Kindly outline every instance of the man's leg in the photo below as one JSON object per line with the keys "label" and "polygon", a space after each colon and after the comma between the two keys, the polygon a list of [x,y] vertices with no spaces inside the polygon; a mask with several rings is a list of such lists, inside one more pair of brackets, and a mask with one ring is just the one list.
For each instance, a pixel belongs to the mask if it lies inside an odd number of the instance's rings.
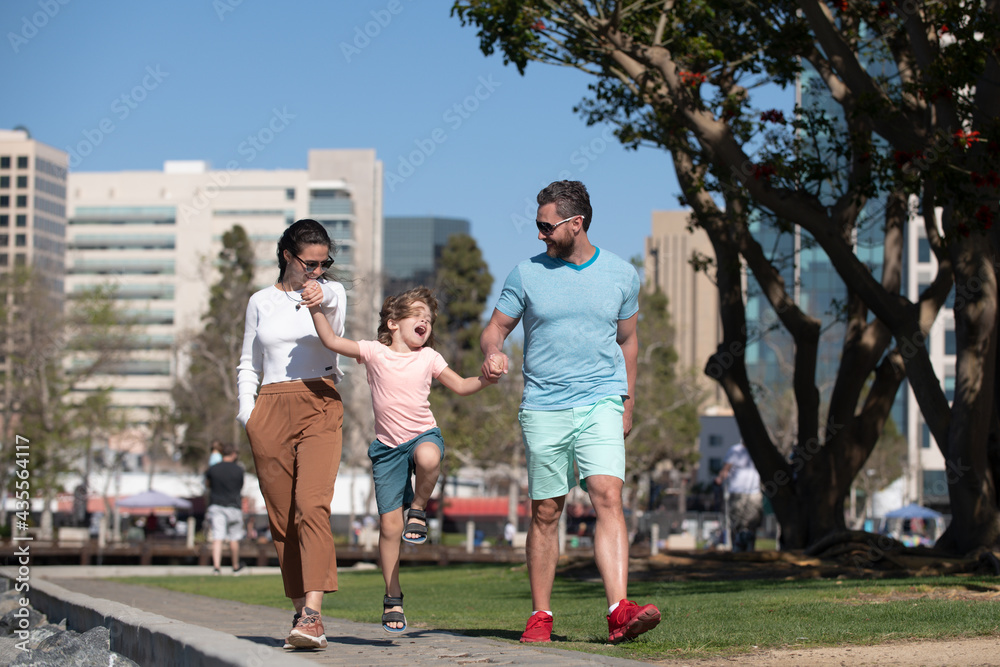
{"label": "man's leg", "polygon": [[239,554],[240,548],[240,544],[238,540],[230,540],[231,558],[231,563],[234,570],[238,569],[240,564],[240,559]]}
{"label": "man's leg", "polygon": [[594,475],[587,478],[587,487],[597,518],[594,538],[595,560],[604,584],[609,607],[627,597],[628,563],[628,540],[627,529],[622,506],[623,481],[611,475]]}
{"label": "man's leg", "polygon": [[213,539],[212,544],[212,552],[213,566],[215,571],[219,571],[221,567],[221,560],[223,541],[222,539]]}
{"label": "man's leg", "polygon": [[532,598],[533,611],[544,610],[551,610],[551,595],[559,555],[558,528],[559,519],[564,507],[565,496],[541,500],[532,500],[532,519],[527,533],[526,544],[527,565]]}

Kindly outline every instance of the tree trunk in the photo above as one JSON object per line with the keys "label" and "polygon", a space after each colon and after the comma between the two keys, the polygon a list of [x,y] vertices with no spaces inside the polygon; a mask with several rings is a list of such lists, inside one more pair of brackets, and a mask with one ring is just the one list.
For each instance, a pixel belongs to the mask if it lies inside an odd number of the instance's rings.
{"label": "tree trunk", "polygon": [[953,251],[956,281],[956,336],[959,352],[956,367],[956,391],[945,454],[946,470],[953,519],[938,545],[965,554],[979,547],[995,545],[1000,539],[1000,513],[997,501],[997,481],[994,476],[987,445],[996,419],[994,389],[996,383],[997,283],[992,252],[984,243],[956,243]]}

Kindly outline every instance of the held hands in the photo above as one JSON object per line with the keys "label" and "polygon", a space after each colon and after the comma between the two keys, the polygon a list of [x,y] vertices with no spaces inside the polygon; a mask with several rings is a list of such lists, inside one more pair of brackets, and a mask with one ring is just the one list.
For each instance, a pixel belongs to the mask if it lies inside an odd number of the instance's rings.
{"label": "held hands", "polygon": [[488,355],[483,364],[481,370],[483,376],[488,380],[492,382],[498,381],[502,376],[508,372],[508,357],[502,353],[493,353]]}
{"label": "held hands", "polygon": [[318,282],[314,280],[308,280],[303,287],[301,305],[308,308],[312,308],[321,305],[323,301],[323,292]]}

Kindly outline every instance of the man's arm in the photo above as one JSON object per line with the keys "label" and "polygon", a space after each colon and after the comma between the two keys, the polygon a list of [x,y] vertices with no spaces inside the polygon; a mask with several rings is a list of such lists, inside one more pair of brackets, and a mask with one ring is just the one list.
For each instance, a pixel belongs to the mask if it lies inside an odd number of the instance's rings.
{"label": "man's arm", "polygon": [[730,474],[733,464],[729,462],[725,463],[715,479],[715,483],[720,485],[727,480]]}
{"label": "man's arm", "polygon": [[491,319],[482,332],[480,341],[484,359],[481,372],[487,379],[495,381],[508,371],[508,358],[503,352],[504,341],[518,324],[520,318],[513,318],[502,313],[498,309],[494,309]]}
{"label": "man's arm", "polygon": [[618,321],[617,342],[621,348],[623,353],[626,367],[628,395],[624,403],[623,427],[626,437],[632,429],[632,421],[635,398],[635,388],[637,368],[638,349],[637,320],[638,312],[627,319]]}

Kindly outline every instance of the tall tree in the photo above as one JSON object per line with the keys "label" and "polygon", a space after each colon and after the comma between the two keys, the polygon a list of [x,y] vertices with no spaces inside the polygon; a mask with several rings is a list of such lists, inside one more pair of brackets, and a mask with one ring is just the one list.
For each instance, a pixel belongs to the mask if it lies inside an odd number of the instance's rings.
{"label": "tall tree", "polygon": [[[493,278],[478,246],[473,238],[463,233],[450,236],[442,251],[434,281],[435,294],[439,301],[439,313],[434,329],[439,351],[454,370],[462,376],[477,374],[482,360],[478,347],[478,338],[482,328],[482,317],[493,282]],[[434,385],[430,399],[433,411],[449,445],[451,455],[442,462],[442,474],[446,479],[451,469],[456,468],[454,461],[470,462],[469,452],[478,450],[483,435],[480,431],[481,421],[478,415],[489,399],[490,388],[463,398],[439,385]]]}
{"label": "tall tree", "polygon": [[465,373],[471,373],[473,369],[468,364],[478,367],[479,339],[483,327],[482,319],[488,297],[492,288],[493,278],[475,240],[467,234],[455,234],[450,236],[442,251],[435,277],[435,289],[441,306],[435,331],[442,333],[450,353],[457,355],[453,363],[461,363]]}
{"label": "tall tree", "polygon": [[[806,546],[844,527],[844,497],[879,437],[905,369],[925,418],[948,463],[953,522],[939,545],[961,552],[997,543],[1000,530],[996,479],[1000,457],[989,443],[996,440],[996,230],[992,230],[1000,183],[991,167],[1000,139],[996,116],[1000,66],[996,54],[1000,9],[998,2],[909,2],[896,5],[850,0],[758,3],[713,1],[664,2],[467,0],[453,5],[462,21],[477,25],[484,54],[497,48],[522,71],[530,60],[569,66],[594,75],[593,95],[578,107],[589,122],[611,122],[626,145],[650,144],[670,151],[686,202],[714,245],[724,341],[705,369],[723,385],[780,521],[784,546]],[[778,266],[761,242],[760,223],[801,228],[827,255],[846,286],[841,361],[826,413],[822,414],[815,372],[821,322],[798,307]],[[798,442],[789,461],[774,446],[755,403],[742,354],[748,339],[740,272],[747,265],[793,341]],[[765,81],[787,86],[801,75],[807,62],[842,113],[840,121],[804,108],[787,124],[779,111],[752,107],[752,90]],[[925,232],[940,267],[932,285],[913,302],[900,296],[903,236],[909,194],[918,196],[925,215]],[[958,376],[955,403],[950,407],[922,343],[954,281],[957,285]],[[877,195],[886,202],[879,220],[884,250],[880,280],[854,252],[864,205]],[[940,229],[931,212],[943,210]]]}
{"label": "tall tree", "polygon": [[[700,429],[698,410],[704,396],[694,379],[677,367],[679,358],[673,343],[673,327],[669,315],[667,298],[658,287],[653,291],[643,291],[639,298],[639,317],[637,328],[640,347],[636,381],[635,411],[633,417],[633,430],[626,439],[627,457],[627,479],[644,479],[651,487],[654,471],[665,466],[685,477],[699,461],[698,437]],[[629,495],[634,495],[633,509],[641,509],[638,504],[647,505],[651,500],[649,489],[630,484]]]}
{"label": "tall tree", "polygon": [[[60,490],[59,476],[75,468],[82,460],[90,443],[87,437],[92,415],[93,400],[79,399],[81,391],[97,397],[108,390],[100,384],[103,374],[113,373],[115,364],[130,347],[131,327],[116,305],[113,288],[100,286],[74,295],[67,309],[60,298],[54,298],[48,279],[29,266],[0,275],[0,338],[4,344],[3,411],[4,426],[3,460],[8,463],[14,458],[17,435],[29,442],[30,455],[26,459],[31,470],[31,496],[51,501]],[[3,465],[1,483],[8,484],[7,465]]]}
{"label": "tall tree", "polygon": [[189,363],[185,373],[179,377],[173,391],[176,419],[184,435],[180,448],[186,461],[200,465],[207,459],[211,441],[216,440],[245,443],[245,434],[235,419],[238,405],[235,383],[235,374],[242,348],[246,307],[254,288],[254,247],[244,228],[237,224],[222,235],[222,247],[214,263],[220,277],[211,287],[208,309],[202,318],[203,328],[192,336],[186,350]]}

